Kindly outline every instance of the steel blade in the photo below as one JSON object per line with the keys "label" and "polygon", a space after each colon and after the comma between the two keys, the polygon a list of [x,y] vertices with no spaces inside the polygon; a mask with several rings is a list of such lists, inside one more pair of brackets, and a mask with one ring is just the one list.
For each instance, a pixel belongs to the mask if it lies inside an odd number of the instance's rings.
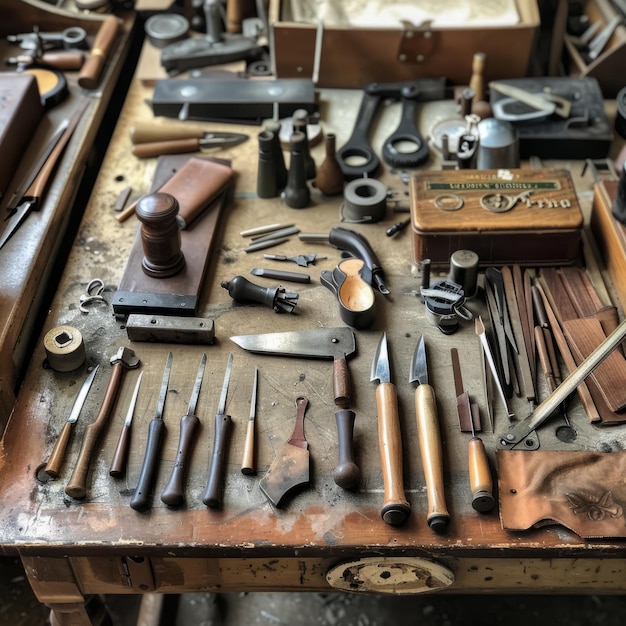
{"label": "steel blade", "polygon": [[386,333],[383,332],[378,344],[372,364],[371,373],[371,381],[379,380],[381,382],[391,382],[391,376]]}
{"label": "steel blade", "polygon": [[76,422],[78,418],[89,391],[94,379],[99,366],[97,365],[85,380],[75,400],[67,422],[72,424]]}
{"label": "steel blade", "polygon": [[255,419],[256,415],[257,390],[258,386],[258,370],[259,369],[255,368],[255,373],[254,377],[252,395],[251,399],[250,408],[249,420],[252,421]]}
{"label": "steel blade", "polygon": [[356,350],[354,334],[349,328],[318,329],[251,335],[234,336],[229,339],[242,348],[250,352],[306,358],[341,358],[350,356]]}
{"label": "steel blade", "polygon": [[227,365],[222,388],[218,408],[217,415],[224,415],[225,411],[227,395],[233,360],[233,355],[234,354],[230,353],[228,359]]}
{"label": "steel blade", "polygon": [[424,338],[422,334],[419,340],[414,351],[411,363],[409,382],[416,382],[419,384],[428,384],[428,378],[427,359]]}
{"label": "steel blade", "polygon": [[551,113],[556,111],[557,105],[554,103],[539,95],[509,84],[493,81],[489,83],[489,87],[502,94],[513,98],[535,109]]}
{"label": "steel blade", "polygon": [[143,374],[143,372],[141,372],[138,377],[135,387],[128,409],[124,424],[126,426],[130,426],[133,418],[134,413]]}
{"label": "steel blade", "polygon": [[173,357],[172,353],[170,351],[167,358],[162,380],[157,406],[155,414],[155,419],[163,419],[163,415],[169,382]]}
{"label": "steel blade", "polygon": [[203,353],[197,372],[197,374],[193,389],[190,398],[187,411],[187,415],[195,415],[197,403],[199,396],[207,359],[206,353]]}

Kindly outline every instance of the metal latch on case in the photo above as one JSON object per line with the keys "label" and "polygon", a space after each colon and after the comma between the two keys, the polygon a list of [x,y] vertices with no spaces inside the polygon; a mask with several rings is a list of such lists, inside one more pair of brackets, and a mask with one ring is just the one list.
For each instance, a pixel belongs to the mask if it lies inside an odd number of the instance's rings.
{"label": "metal latch on case", "polygon": [[402,63],[423,63],[431,54],[435,45],[435,33],[432,28],[432,21],[427,21],[417,26],[403,19],[402,23],[404,27],[397,56],[398,61]]}

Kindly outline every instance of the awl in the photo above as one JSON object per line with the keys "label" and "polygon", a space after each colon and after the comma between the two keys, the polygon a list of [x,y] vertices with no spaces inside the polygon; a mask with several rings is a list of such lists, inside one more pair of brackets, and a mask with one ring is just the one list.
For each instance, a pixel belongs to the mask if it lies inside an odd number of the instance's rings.
{"label": "awl", "polygon": [[44,471],[52,478],[57,478],[60,472],[73,425],[77,421],[94,379],[99,366],[96,366],[85,380],[75,400],[69,416],[55,444]]}
{"label": "awl", "polygon": [[212,133],[207,133],[201,138],[176,139],[164,141],[158,141],[138,144],[133,147],[132,152],[133,155],[140,158],[146,158],[170,154],[182,154],[204,150],[225,148],[234,146],[240,144],[248,139],[248,135],[239,133],[223,132],[216,132]]}
{"label": "awl", "polygon": [[109,472],[110,476],[117,478],[123,477],[125,471],[130,441],[131,426],[143,374],[142,371],[138,377],[136,384],[127,412],[126,418],[121,430],[116,448],[114,453]]}
{"label": "awl", "polygon": [[142,512],[150,508],[150,502],[151,492],[156,474],[157,463],[164,431],[165,431],[165,423],[163,417],[168,388],[173,356],[170,351],[167,358],[163,374],[155,415],[148,426],[148,435],[142,467],[136,488],[130,502],[130,507],[137,511]]}
{"label": "awl", "polygon": [[372,364],[371,375],[371,381],[379,381],[376,391],[376,399],[378,418],[378,433],[384,485],[384,502],[381,511],[381,516],[386,523],[393,525],[398,525],[404,523],[410,514],[410,505],[405,495],[403,482],[402,457],[402,446],[396,387],[391,381],[391,375],[386,333],[383,333],[379,341]]}
{"label": "awl", "polygon": [[447,527],[450,519],[445,500],[443,469],[443,457],[442,444],[434,389],[429,383],[425,343],[422,335],[416,346],[411,364],[409,382],[418,384],[415,390],[415,409],[420,451],[428,498],[428,508],[427,521],[429,526],[436,532],[443,532]]}

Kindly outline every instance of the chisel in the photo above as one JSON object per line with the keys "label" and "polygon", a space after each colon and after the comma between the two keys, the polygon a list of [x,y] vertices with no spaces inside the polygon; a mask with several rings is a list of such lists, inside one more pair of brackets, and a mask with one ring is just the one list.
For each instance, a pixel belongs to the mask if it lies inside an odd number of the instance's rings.
{"label": "chisel", "polygon": [[161,443],[165,428],[165,423],[163,417],[164,409],[168,388],[173,356],[171,351],[168,355],[163,375],[155,416],[149,424],[148,435],[144,457],[138,483],[130,502],[130,507],[137,511],[142,512],[150,508],[150,493],[153,486]]}
{"label": "chisel", "polygon": [[178,506],[184,502],[184,478],[195,431],[201,422],[195,413],[202,383],[207,358],[206,353],[203,353],[198,369],[193,389],[189,400],[187,412],[180,420],[180,427],[179,442],[175,460],[170,479],[161,494],[161,500],[169,506]]}
{"label": "chisel", "polygon": [[220,508],[222,504],[222,488],[223,476],[227,454],[228,441],[232,425],[232,418],[225,413],[226,401],[234,354],[230,353],[228,360],[218,407],[215,419],[215,428],[213,450],[206,489],[202,500],[204,504],[210,508]]}

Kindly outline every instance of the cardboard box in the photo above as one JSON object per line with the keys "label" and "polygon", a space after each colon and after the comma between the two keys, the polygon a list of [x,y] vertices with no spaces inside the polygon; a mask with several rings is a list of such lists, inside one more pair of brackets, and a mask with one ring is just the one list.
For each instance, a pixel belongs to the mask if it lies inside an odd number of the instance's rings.
{"label": "cardboard box", "polygon": [[539,169],[424,171],[412,175],[410,182],[410,197],[413,238],[413,262],[418,263],[429,258],[433,265],[449,265],[450,256],[456,251],[463,249],[471,250],[478,254],[481,266],[520,264],[528,266],[564,265],[574,263],[579,253],[583,217],[571,176],[567,170],[545,168]]}
{"label": "cardboard box", "polygon": [[[360,88],[372,81],[384,82],[405,81],[421,78],[447,77],[453,84],[468,85],[472,72],[472,59],[475,52],[484,52],[486,56],[484,75],[486,81],[498,79],[522,77],[526,75],[540,18],[536,0],[517,0],[517,8],[520,18],[517,24],[507,26],[442,28],[405,24],[404,28],[358,28],[323,26],[321,36],[322,40],[317,85],[326,88]],[[316,23],[298,23],[289,19],[286,1],[271,0],[269,13],[276,74],[279,78],[312,77],[314,72],[317,29]]]}

